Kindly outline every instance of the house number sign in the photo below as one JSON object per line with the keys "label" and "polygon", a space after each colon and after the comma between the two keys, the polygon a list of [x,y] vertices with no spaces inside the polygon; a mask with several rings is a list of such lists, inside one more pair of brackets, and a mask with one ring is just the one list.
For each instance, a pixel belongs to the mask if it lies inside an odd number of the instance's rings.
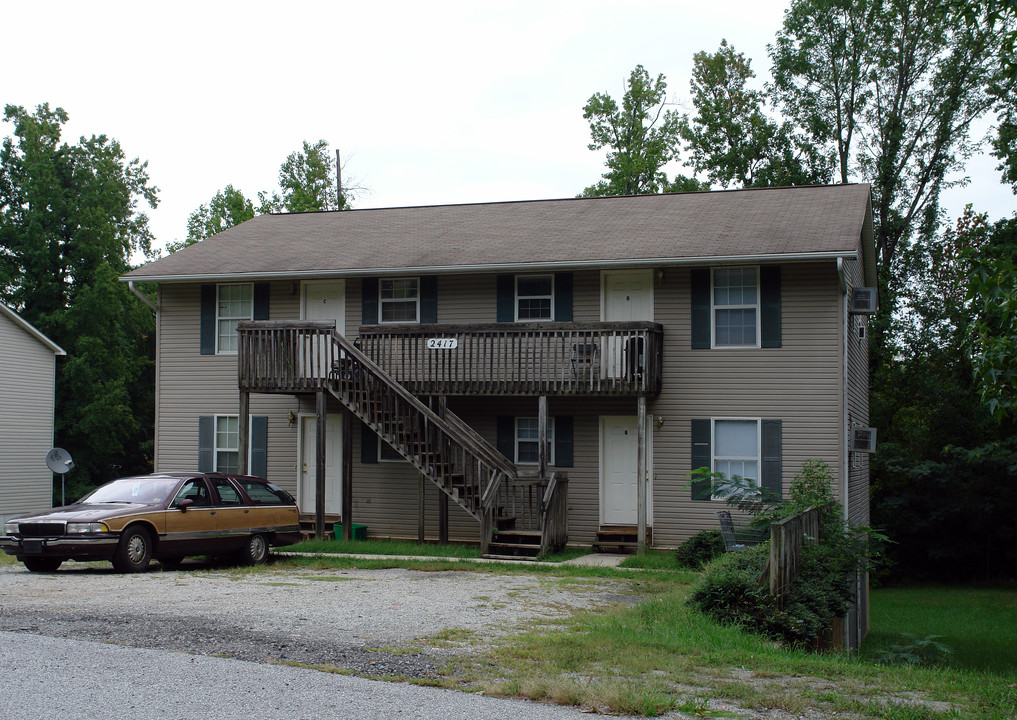
{"label": "house number sign", "polygon": [[429,338],[427,341],[427,348],[434,350],[445,350],[456,349],[458,346],[458,338]]}

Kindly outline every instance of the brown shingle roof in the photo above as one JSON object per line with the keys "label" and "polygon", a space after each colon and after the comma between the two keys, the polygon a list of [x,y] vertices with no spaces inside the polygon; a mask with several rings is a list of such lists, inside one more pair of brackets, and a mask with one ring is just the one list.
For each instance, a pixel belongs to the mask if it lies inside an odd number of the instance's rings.
{"label": "brown shingle roof", "polygon": [[855,253],[868,221],[868,185],[838,185],[659,195],[414,207],[313,213],[262,215],[129,273],[124,279],[166,281],[204,278],[305,276],[504,268],[610,266],[769,256],[829,256]]}

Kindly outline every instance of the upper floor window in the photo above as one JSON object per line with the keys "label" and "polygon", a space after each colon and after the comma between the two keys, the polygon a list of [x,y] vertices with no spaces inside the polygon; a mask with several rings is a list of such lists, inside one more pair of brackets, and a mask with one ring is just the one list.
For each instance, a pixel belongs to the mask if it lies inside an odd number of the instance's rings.
{"label": "upper floor window", "polygon": [[253,319],[254,312],[253,293],[253,283],[238,283],[236,284],[221,284],[217,286],[216,326],[217,330],[217,353],[236,353],[238,349],[238,339],[237,326],[240,321]]}
{"label": "upper floor window", "polygon": [[713,278],[714,347],[759,347],[759,287],[758,268],[753,267],[714,268]]}
{"label": "upper floor window", "polygon": [[523,275],[516,277],[516,321],[553,320],[554,275]]}
{"label": "upper floor window", "polygon": [[394,323],[403,322],[414,323],[419,321],[420,313],[420,295],[419,278],[381,278],[379,282],[380,319],[381,323]]}
{"label": "upper floor window", "polygon": [[[520,464],[537,464],[539,460],[539,419],[534,417],[517,417],[515,421],[515,461]],[[547,435],[547,462],[550,466],[555,464],[554,451],[554,418],[550,416],[548,420]]]}

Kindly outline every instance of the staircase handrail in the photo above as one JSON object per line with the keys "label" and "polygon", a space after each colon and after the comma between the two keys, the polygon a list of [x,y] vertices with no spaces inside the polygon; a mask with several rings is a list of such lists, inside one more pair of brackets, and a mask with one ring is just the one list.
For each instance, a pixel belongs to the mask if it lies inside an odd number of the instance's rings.
{"label": "staircase handrail", "polygon": [[518,473],[515,465],[499,454],[495,458],[489,449],[489,441],[474,431],[465,433],[461,428],[466,424],[461,421],[443,419],[415,396],[388,375],[385,371],[344,336],[333,330],[331,334],[333,349],[337,347],[342,351],[333,356],[351,358],[384,383],[388,389],[397,395],[434,426],[451,439],[455,440],[467,451],[489,466],[493,470],[487,487],[483,489],[481,506],[484,511],[489,510],[505,477],[515,477]]}
{"label": "staircase handrail", "polygon": [[480,443],[490,442],[452,411],[446,408],[444,415],[445,420],[462,433],[474,439],[478,444],[478,454],[482,454],[485,460],[509,476],[518,476],[518,470],[515,465],[499,452],[491,450]]}

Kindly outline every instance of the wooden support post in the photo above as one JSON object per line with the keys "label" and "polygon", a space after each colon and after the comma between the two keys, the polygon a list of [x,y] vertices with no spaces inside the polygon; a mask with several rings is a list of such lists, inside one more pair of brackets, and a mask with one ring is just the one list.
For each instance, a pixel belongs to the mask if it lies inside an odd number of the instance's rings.
{"label": "wooden support post", "polygon": [[640,394],[637,399],[637,516],[637,551],[640,555],[646,552],[647,521],[647,500],[646,433],[646,395]]}
{"label": "wooden support post", "polygon": [[341,471],[342,507],[342,514],[343,540],[351,540],[353,536],[353,478],[352,474],[353,456],[353,445],[352,436],[353,430],[352,413],[349,409],[345,409],[343,414],[342,435],[343,442]]}
{"label": "wooden support post", "polygon": [[238,423],[239,427],[238,452],[238,474],[245,475],[249,473],[249,462],[248,464],[250,441],[250,393],[247,391],[241,391],[239,401],[239,414]]}
{"label": "wooden support post", "polygon": [[418,543],[423,544],[425,541],[425,490],[426,480],[424,475],[420,473],[418,492],[418,531],[417,535]]}
{"label": "wooden support post", "polygon": [[538,401],[538,437],[539,441],[538,454],[538,477],[542,479],[547,477],[548,455],[548,444],[547,440],[548,432],[548,401],[547,396],[541,395]]}
{"label": "wooden support post", "polygon": [[326,403],[324,391],[320,390],[316,393],[316,469],[315,486],[316,492],[315,501],[315,535],[318,540],[324,540],[324,526],[326,479]]}
{"label": "wooden support post", "polygon": [[439,489],[438,502],[438,508],[439,512],[438,519],[438,525],[439,543],[443,545],[447,545],[449,541],[448,532],[448,521],[449,499],[448,495]]}

